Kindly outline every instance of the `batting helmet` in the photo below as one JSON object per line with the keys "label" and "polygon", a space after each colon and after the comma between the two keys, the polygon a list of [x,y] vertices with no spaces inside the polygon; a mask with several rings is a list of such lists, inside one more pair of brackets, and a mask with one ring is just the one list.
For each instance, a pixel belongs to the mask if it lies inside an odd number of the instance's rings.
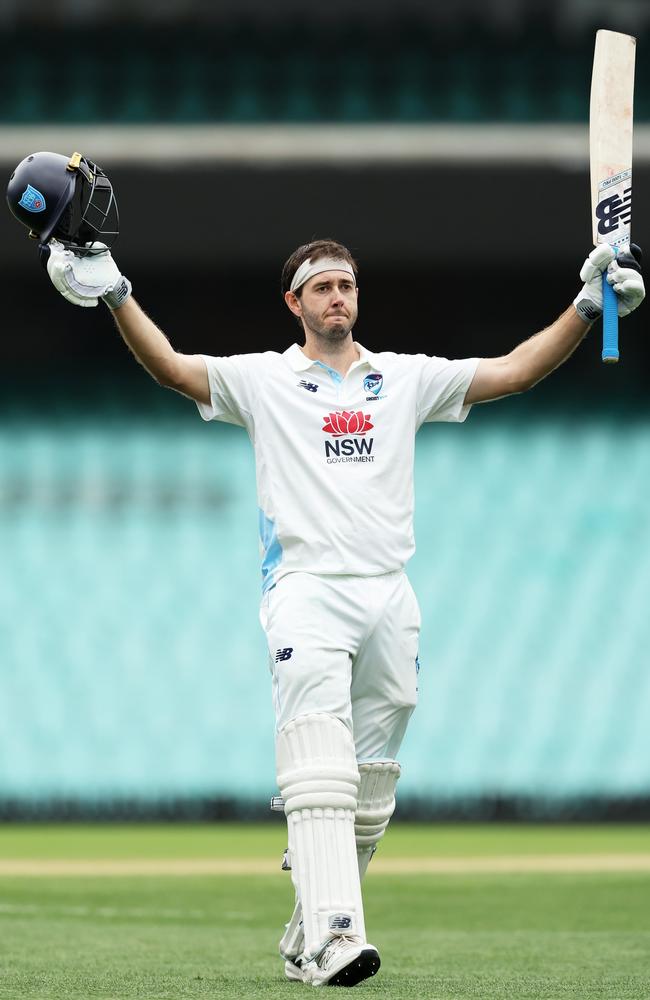
{"label": "batting helmet", "polygon": [[50,152],[38,152],[28,156],[20,162],[11,175],[7,190],[8,206],[15,218],[30,230],[29,235],[43,246],[53,237],[69,248],[80,254],[91,252],[85,245],[97,239],[110,248],[119,234],[119,216],[112,184],[102,170],[94,163],[76,152],[70,157]]}

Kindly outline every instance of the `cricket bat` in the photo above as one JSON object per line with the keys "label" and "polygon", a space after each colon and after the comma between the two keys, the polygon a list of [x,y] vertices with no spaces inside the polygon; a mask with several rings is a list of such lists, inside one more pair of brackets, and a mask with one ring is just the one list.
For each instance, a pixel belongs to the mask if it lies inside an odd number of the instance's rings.
{"label": "cricket bat", "polygon": [[[629,250],[631,238],[633,117],[633,98],[636,39],[629,35],[607,30],[598,30],[596,36],[590,102],[590,164],[593,243],[609,243],[616,253]],[[608,364],[619,360],[617,298],[603,274],[603,337],[602,360]]]}

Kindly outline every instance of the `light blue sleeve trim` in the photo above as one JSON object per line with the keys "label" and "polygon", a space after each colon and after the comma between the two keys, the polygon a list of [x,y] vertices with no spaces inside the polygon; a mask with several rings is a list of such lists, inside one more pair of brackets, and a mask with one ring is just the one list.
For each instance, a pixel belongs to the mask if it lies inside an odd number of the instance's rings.
{"label": "light blue sleeve trim", "polygon": [[283,559],[283,550],[278,538],[275,522],[266,516],[262,509],[258,507],[258,515],[259,533],[264,553],[262,561],[262,590],[263,594],[275,586],[275,572]]}

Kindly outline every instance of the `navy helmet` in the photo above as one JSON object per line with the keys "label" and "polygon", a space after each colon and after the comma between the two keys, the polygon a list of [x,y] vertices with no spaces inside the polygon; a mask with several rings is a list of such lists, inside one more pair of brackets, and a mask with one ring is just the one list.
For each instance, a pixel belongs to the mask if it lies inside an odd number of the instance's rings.
{"label": "navy helmet", "polygon": [[15,218],[29,229],[29,236],[37,240],[42,248],[53,237],[66,247],[80,254],[92,252],[86,245],[98,240],[110,248],[119,234],[119,216],[112,184],[101,168],[76,151],[71,157],[51,152],[37,152],[28,156],[20,162],[11,175],[7,190],[8,206]]}

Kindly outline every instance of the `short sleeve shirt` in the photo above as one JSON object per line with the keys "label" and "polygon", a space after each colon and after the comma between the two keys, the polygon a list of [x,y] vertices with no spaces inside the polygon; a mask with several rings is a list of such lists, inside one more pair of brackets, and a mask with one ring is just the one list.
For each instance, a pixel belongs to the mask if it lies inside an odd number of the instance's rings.
{"label": "short sleeve shirt", "polygon": [[343,377],[319,361],[311,361],[296,343],[282,354],[273,352],[225,357],[204,357],[209,380],[211,403],[198,405],[202,418],[240,425],[247,430],[255,449],[263,587],[266,591],[288,572],[374,576],[402,568],[414,552],[413,521],[413,477],[415,433],[425,421],[464,421],[470,409],[464,400],[480,359],[457,360],[389,352],[371,353],[357,343],[360,357]]}

